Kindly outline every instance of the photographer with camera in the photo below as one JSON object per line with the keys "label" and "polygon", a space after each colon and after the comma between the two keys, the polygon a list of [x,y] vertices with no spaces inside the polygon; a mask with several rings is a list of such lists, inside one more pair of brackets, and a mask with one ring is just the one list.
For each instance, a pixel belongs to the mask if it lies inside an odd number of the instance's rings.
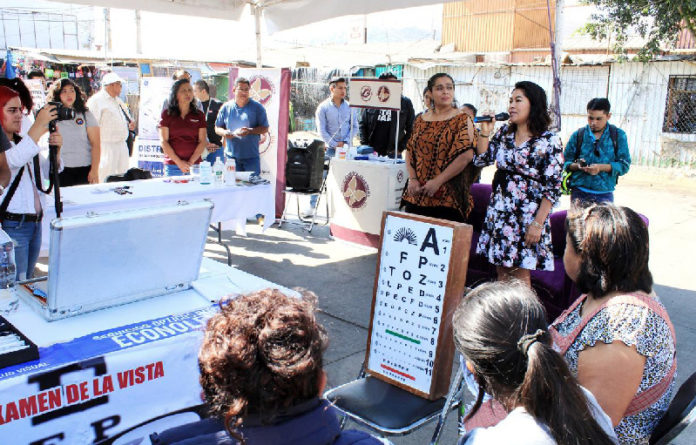
{"label": "photographer with camera", "polygon": [[[44,204],[41,196],[49,192],[43,188],[44,179],[48,178],[50,164],[47,155],[46,150],[42,151],[37,144],[39,140],[48,130],[50,124],[61,117],[66,117],[67,113],[60,117],[55,104],[48,104],[39,110],[32,125],[24,138],[20,136],[22,121],[22,104],[18,93],[10,88],[0,86],[0,120],[4,134],[10,142],[11,148],[4,153],[7,165],[12,173],[8,189],[4,191],[0,211],[2,229],[16,242],[15,255],[18,280],[32,279],[41,244],[41,223]],[[62,143],[62,137],[57,130],[51,133],[48,142],[55,149],[57,168],[61,170],[59,150]],[[0,160],[0,174],[3,169]]]}
{"label": "photographer with camera", "polygon": [[610,103],[607,98],[593,98],[587,105],[588,125],[577,130],[572,134],[565,148],[564,155],[565,159],[564,170],[571,173],[567,187],[571,190],[571,202],[614,202],[613,194],[619,176],[626,174],[630,167],[631,159],[628,147],[626,132],[607,122],[611,118]]}
{"label": "photographer with camera", "polygon": [[47,93],[48,99],[57,105],[59,109],[63,108],[74,111],[74,118],[63,120],[59,120],[57,124],[64,139],[65,146],[62,152],[64,168],[60,175],[60,187],[88,184],[99,183],[100,146],[100,131],[95,116],[86,108],[84,95],[79,87],[72,80],[65,78],[54,82]]}

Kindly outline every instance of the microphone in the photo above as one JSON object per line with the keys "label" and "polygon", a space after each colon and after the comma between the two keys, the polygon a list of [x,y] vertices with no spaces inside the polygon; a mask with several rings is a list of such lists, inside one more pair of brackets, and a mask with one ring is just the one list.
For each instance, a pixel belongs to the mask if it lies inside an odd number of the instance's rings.
{"label": "microphone", "polygon": [[[508,120],[510,117],[509,113],[502,112],[495,115],[495,120],[498,121],[504,121]],[[492,120],[491,116],[478,116],[474,118],[474,122],[476,123],[485,122],[491,122]]]}

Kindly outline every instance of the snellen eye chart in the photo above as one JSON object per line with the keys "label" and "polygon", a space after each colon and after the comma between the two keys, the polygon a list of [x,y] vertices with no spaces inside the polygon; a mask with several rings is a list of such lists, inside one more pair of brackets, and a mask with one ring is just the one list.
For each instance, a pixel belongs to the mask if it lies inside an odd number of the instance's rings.
{"label": "snellen eye chart", "polygon": [[[445,310],[446,297],[453,289],[449,284],[455,232],[449,221],[444,225],[434,224],[421,217],[416,219],[391,212],[385,218],[382,233],[382,240],[375,289],[367,366],[368,372],[422,396],[429,397],[433,388],[434,370],[438,361],[438,351],[450,350],[450,368],[454,345],[439,345],[444,338],[451,344],[451,314]],[[450,335],[440,336],[443,325],[449,329]],[[464,272],[468,261],[468,249],[467,245]],[[443,317],[449,317],[443,322]]]}

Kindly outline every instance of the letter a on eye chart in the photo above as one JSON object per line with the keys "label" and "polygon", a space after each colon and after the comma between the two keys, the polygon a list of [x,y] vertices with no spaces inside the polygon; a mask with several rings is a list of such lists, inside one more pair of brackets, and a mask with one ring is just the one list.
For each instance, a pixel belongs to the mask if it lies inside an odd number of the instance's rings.
{"label": "letter a on eye chart", "polygon": [[[433,385],[434,372],[437,353],[448,349],[438,344],[438,338],[447,338],[450,343],[452,335],[440,337],[443,316],[457,301],[463,287],[463,281],[458,278],[455,286],[447,288],[451,260],[458,264],[457,270],[461,270],[459,260],[463,261],[464,280],[471,236],[462,236],[463,240],[469,239],[462,259],[460,248],[453,257],[454,233],[470,232],[470,226],[420,217],[415,218],[391,211],[385,216],[373,306],[367,369],[370,374],[396,384],[417,394],[429,397],[443,385]],[[447,308],[445,294],[448,289],[457,299],[448,298]]]}

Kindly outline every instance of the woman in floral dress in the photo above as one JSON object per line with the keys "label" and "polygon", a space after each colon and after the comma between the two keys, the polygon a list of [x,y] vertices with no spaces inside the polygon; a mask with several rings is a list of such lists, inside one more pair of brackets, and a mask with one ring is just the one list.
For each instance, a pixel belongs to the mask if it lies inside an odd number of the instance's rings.
{"label": "woman in floral dress", "polygon": [[432,107],[429,111],[418,116],[414,124],[412,135],[407,145],[406,162],[409,178],[407,186],[403,193],[403,203],[406,212],[456,221],[463,222],[473,206],[469,191],[470,187],[481,170],[471,164],[474,155],[475,135],[476,130],[470,117],[454,106],[454,81],[447,73],[437,73],[428,80],[428,89],[431,95]]}
{"label": "woman in floral dress", "polygon": [[548,112],[546,95],[543,89],[532,82],[523,81],[517,83],[511,95],[509,109],[510,118],[509,123],[501,127],[489,141],[496,120],[481,123],[474,165],[482,167],[497,163],[497,169],[493,182],[493,190],[483,227],[477,246],[477,253],[485,255],[490,263],[496,265],[499,279],[516,278],[530,284],[530,270],[553,270],[554,266],[549,215],[553,206],[559,200],[563,159],[563,147],[559,137],[548,130],[551,121]]}

